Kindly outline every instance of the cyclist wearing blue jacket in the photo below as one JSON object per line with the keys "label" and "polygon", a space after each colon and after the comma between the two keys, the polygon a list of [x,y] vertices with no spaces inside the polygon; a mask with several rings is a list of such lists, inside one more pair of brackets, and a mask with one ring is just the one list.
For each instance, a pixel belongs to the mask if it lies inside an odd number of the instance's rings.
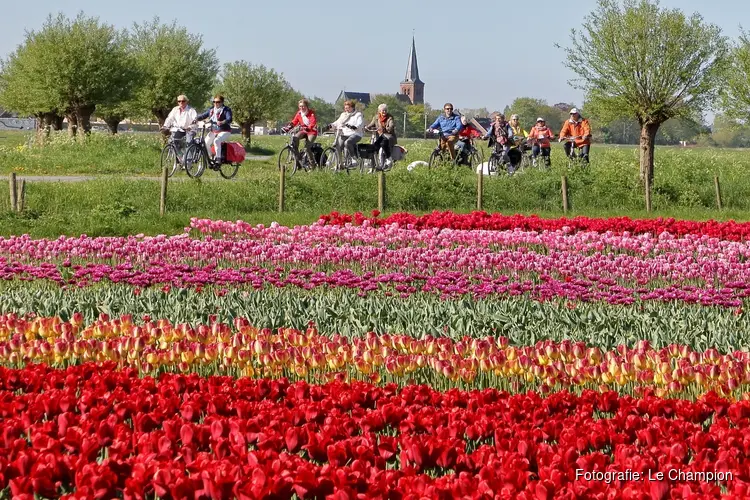
{"label": "cyclist wearing blue jacket", "polygon": [[433,132],[437,130],[440,132],[440,147],[443,148],[447,147],[451,157],[451,159],[455,159],[457,152],[454,147],[458,139],[458,134],[464,127],[458,114],[453,113],[453,105],[447,102],[444,106],[444,114],[440,115],[429,128],[427,132]]}
{"label": "cyclist wearing blue jacket", "polygon": [[206,137],[205,141],[208,152],[211,154],[211,146],[213,143],[215,150],[215,160],[220,164],[222,160],[221,153],[221,145],[229,139],[231,132],[231,125],[233,117],[231,108],[224,105],[224,96],[218,93],[213,100],[213,107],[196,117],[195,122],[209,118],[212,125],[211,131]]}

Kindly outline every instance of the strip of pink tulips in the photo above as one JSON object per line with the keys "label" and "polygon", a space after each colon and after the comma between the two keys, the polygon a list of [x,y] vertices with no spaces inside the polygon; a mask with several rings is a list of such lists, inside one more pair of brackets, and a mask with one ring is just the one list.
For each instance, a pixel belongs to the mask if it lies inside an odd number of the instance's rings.
{"label": "strip of pink tulips", "polygon": [[145,286],[164,284],[177,286],[249,284],[256,288],[267,286],[314,288],[321,285],[356,289],[363,293],[386,287],[388,292],[406,295],[421,291],[452,295],[472,294],[477,296],[529,294],[540,299],[563,297],[575,300],[603,300],[613,303],[630,303],[636,300],[678,300],[707,305],[739,307],[750,292],[750,245],[691,235],[683,237],[587,233],[502,231],[412,230],[389,226],[384,227],[311,225],[288,228],[279,225],[250,227],[242,223],[193,221],[199,232],[227,232],[230,237],[195,239],[186,235],[172,236],[112,238],[60,238],[56,240],[33,240],[25,236],[0,239],[0,279],[48,279],[63,284],[83,286],[102,280]]}
{"label": "strip of pink tulips", "polygon": [[136,324],[129,315],[113,320],[104,315],[90,325],[83,325],[79,314],[68,323],[56,318],[26,318],[10,314],[0,316],[0,365],[46,363],[61,366],[92,361],[114,361],[121,367],[134,367],[146,373],[161,369],[271,377],[369,378],[373,380],[414,381],[442,384],[478,386],[511,382],[534,385],[544,390],[580,387],[613,388],[633,392],[640,388],[654,388],[659,395],[679,394],[696,395],[712,389],[723,395],[750,394],[750,353],[741,351],[723,355],[714,349],[699,353],[684,345],[673,345],[656,350],[646,341],[639,341],[634,348],[619,346],[613,351],[604,351],[581,343],[542,341],[533,346],[511,347],[505,337],[466,338],[457,341],[429,336],[419,339],[403,335],[377,335],[371,332],[359,338],[320,335],[313,326],[304,331],[287,328],[274,331],[252,327],[247,320],[238,317],[232,325],[220,323],[192,326],[186,324],[174,325],[163,319]]}

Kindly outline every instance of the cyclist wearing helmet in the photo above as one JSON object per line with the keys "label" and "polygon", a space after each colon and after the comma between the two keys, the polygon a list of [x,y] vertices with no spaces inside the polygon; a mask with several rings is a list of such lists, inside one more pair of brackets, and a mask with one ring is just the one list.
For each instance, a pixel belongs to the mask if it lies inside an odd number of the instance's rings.
{"label": "cyclist wearing helmet", "polygon": [[551,149],[550,139],[554,138],[554,133],[546,124],[544,118],[540,117],[537,120],[536,125],[529,131],[529,138],[532,143],[532,159],[534,163],[541,152],[545,164],[548,168],[551,163],[550,157]]}
{"label": "cyclist wearing helmet", "polygon": [[[564,122],[559,139],[560,143],[568,137],[576,137],[574,146],[582,148],[581,155],[582,159],[589,164],[589,159],[591,132],[588,120],[583,118],[578,111],[576,107],[570,110],[570,119]],[[572,145],[570,141],[566,141],[564,147],[566,155],[570,157],[572,150]]]}

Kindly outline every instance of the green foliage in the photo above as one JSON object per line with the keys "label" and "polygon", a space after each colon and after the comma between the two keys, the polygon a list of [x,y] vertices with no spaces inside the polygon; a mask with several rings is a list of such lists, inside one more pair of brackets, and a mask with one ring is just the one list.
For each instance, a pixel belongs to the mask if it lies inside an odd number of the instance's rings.
{"label": "green foliage", "polygon": [[129,48],[142,75],[141,84],[137,90],[132,103],[133,113],[132,117],[143,117],[156,116],[161,124],[176,103],[176,97],[181,94],[185,94],[193,106],[199,108],[205,105],[218,74],[219,63],[214,49],[204,49],[201,36],[189,32],[186,28],[177,26],[175,21],[168,25],[160,23],[158,18],[142,24],[134,23],[129,40]]}
{"label": "green foliage", "polygon": [[282,75],[262,65],[253,65],[245,61],[239,61],[225,64],[221,81],[217,88],[217,92],[222,93],[233,110],[234,121],[240,125],[244,138],[249,142],[252,125],[261,120],[266,120],[271,118],[277,113],[290,92],[291,88]]}
{"label": "green foliage", "polygon": [[688,18],[678,9],[661,9],[658,4],[647,0],[624,0],[621,7],[617,0],[599,0],[597,10],[588,15],[581,31],[571,30],[571,47],[568,51],[565,65],[579,76],[574,85],[586,92],[588,105],[596,109],[596,114],[601,117],[614,119],[630,115],[642,123],[660,124],[675,116],[692,117],[707,107],[715,96],[724,65],[728,46],[718,26],[704,23],[700,15],[695,14]]}
{"label": "green foliage", "polygon": [[720,107],[729,117],[747,121],[750,117],[750,37],[746,31],[742,30],[739,39],[732,48],[720,93]]}
{"label": "green foliage", "polygon": [[518,114],[522,126],[527,130],[534,126],[538,117],[544,118],[547,124],[555,133],[559,133],[562,127],[563,122],[568,118],[568,109],[564,110],[548,105],[545,100],[527,97],[521,97],[515,99],[506,112],[506,118],[510,118],[511,114]]}
{"label": "green foliage", "polygon": [[80,125],[87,129],[87,120],[97,105],[117,105],[129,97],[138,75],[125,49],[124,34],[115,30],[113,26],[101,24],[97,18],[90,18],[80,14],[72,20],[60,14],[48,18],[40,31],[27,33],[25,42],[3,64],[0,100],[3,106],[24,115],[33,115],[50,111],[77,116]]}
{"label": "green foliage", "polygon": [[371,331],[379,333],[402,333],[418,337],[429,335],[459,339],[464,336],[479,337],[488,335],[507,336],[513,345],[532,345],[541,340],[583,342],[606,350],[621,344],[633,347],[638,340],[649,340],[657,348],[674,344],[686,344],[697,350],[715,348],[723,352],[750,348],[750,322],[730,309],[687,304],[646,301],[626,307],[597,303],[577,303],[573,308],[563,299],[538,302],[525,296],[476,300],[468,297],[445,300],[436,294],[418,293],[404,299],[397,296],[387,296],[381,291],[360,297],[356,291],[341,288],[305,290],[292,288],[255,290],[251,287],[229,287],[223,296],[216,295],[216,287],[208,287],[201,293],[185,289],[174,289],[166,294],[157,287],[144,289],[138,297],[128,285],[105,284],[83,288],[62,289],[54,284],[38,282],[30,283],[15,281],[0,284],[0,314],[33,312],[42,316],[60,316],[64,320],[70,319],[75,311],[82,313],[86,323],[93,322],[101,312],[114,316],[131,313],[136,319],[148,314],[153,318],[166,318],[175,323],[206,323],[210,315],[216,314],[218,321],[230,322],[235,317],[248,318],[254,326],[262,328],[292,327],[304,330],[312,320],[322,333],[356,337]]}

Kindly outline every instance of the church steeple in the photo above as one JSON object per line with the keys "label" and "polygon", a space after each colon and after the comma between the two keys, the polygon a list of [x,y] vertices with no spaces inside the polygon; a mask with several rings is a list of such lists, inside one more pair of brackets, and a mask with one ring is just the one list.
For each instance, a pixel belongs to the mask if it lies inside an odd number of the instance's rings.
{"label": "church steeple", "polygon": [[401,93],[407,97],[412,104],[420,104],[424,103],[424,82],[420,81],[415,42],[414,35],[412,39],[412,44],[409,55],[405,78],[400,85]]}

